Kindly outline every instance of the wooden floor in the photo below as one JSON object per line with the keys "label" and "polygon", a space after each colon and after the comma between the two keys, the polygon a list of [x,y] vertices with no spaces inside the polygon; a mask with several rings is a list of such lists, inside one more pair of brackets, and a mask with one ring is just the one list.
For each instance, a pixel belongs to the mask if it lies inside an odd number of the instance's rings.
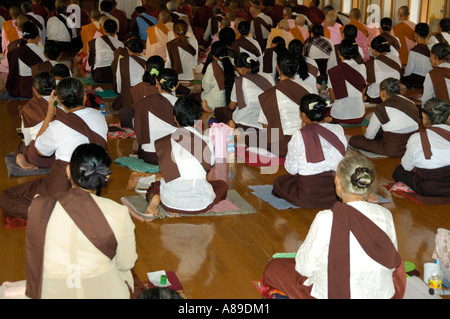
{"label": "wooden floor", "polygon": [[[295,252],[306,236],[311,223],[318,211],[305,209],[277,210],[254,196],[248,186],[271,184],[276,177],[286,173],[282,166],[275,174],[261,174],[258,168],[250,167],[245,164],[236,164],[234,178],[228,179],[230,187],[235,189],[257,210],[256,214],[235,216],[167,218],[145,223],[135,220],[135,230],[138,258],[135,269],[142,281],[146,281],[146,273],[159,270],[175,271],[183,285],[186,299],[259,299],[260,297],[252,282],[260,279],[266,264],[272,255],[279,252]],[[438,228],[450,229],[450,205],[442,206],[425,206],[415,204],[405,199],[393,197],[382,185],[392,181],[391,175],[396,165],[400,164],[400,159],[378,159],[374,161],[378,175],[376,193],[393,201],[385,206],[392,211],[397,231],[399,251],[403,259],[414,263],[417,270],[423,273],[423,263],[433,262],[434,239]],[[0,225],[0,284],[6,281],[17,281],[25,279],[25,229],[6,229]],[[20,125],[18,114],[18,107],[23,101],[0,101],[1,157],[14,150],[19,140],[16,130]],[[120,197],[134,195],[134,191],[127,191],[126,186],[131,170],[112,163],[113,174],[108,186],[102,195],[120,203]],[[117,140],[108,140],[111,159],[132,154],[133,139]],[[0,191],[26,181],[31,178],[8,177],[3,159],[0,171]],[[225,164],[215,166],[211,173],[218,177],[223,176],[230,177]],[[348,135],[362,133],[361,127],[345,129]],[[108,123],[117,123],[117,118],[113,115],[107,115]],[[0,90],[3,90],[5,74],[0,74]],[[74,76],[82,76],[74,65]]]}

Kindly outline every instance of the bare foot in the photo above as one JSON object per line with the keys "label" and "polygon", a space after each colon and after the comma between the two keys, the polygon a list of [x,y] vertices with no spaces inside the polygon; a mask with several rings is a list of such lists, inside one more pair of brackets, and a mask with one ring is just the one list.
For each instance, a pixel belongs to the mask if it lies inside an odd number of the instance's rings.
{"label": "bare foot", "polygon": [[210,107],[209,108],[206,101],[202,101],[202,108],[205,112],[210,113],[214,112],[213,111]]}
{"label": "bare foot", "polygon": [[158,195],[154,195],[151,200],[147,208],[146,213],[147,214],[151,216],[156,217],[159,213],[158,206],[159,208],[160,200],[160,196]]}
{"label": "bare foot", "polygon": [[18,154],[16,157],[16,164],[22,168],[23,169],[30,170],[34,169],[38,169],[38,167],[28,162],[23,154]]}

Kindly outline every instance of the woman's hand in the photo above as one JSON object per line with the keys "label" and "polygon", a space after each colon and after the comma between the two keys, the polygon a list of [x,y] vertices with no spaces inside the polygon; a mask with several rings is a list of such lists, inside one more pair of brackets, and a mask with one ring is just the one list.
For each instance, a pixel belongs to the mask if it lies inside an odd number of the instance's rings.
{"label": "woman's hand", "polygon": [[55,91],[53,90],[50,96],[48,106],[47,113],[47,117],[50,121],[51,120],[55,117],[56,114],[57,100]]}

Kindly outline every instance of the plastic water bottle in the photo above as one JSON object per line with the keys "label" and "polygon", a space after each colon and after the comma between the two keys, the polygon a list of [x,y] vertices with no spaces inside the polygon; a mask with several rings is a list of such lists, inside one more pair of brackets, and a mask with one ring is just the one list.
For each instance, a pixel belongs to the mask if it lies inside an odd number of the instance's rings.
{"label": "plastic water bottle", "polygon": [[325,81],[322,81],[322,83],[319,90],[319,94],[327,94],[327,85]]}
{"label": "plastic water bottle", "polygon": [[103,116],[106,116],[106,110],[103,103],[101,103],[100,106],[99,110]]}
{"label": "plastic water bottle", "polygon": [[235,157],[236,149],[234,141],[234,137],[235,136],[231,135],[228,140],[227,143],[227,155],[226,162],[229,163],[234,163],[235,161]]}

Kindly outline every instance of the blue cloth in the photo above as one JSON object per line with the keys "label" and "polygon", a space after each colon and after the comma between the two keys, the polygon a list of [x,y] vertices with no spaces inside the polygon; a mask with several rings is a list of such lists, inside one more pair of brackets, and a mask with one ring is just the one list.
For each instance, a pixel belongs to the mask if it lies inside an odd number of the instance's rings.
{"label": "blue cloth", "polygon": [[253,186],[249,185],[248,187],[254,191],[251,193],[264,201],[268,203],[275,208],[279,210],[281,210],[293,208],[300,208],[296,206],[281,198],[277,197],[272,194],[273,186],[274,185],[263,185]]}
{"label": "blue cloth", "polygon": [[[139,29],[139,32],[141,40],[147,40],[147,30],[150,26],[145,20],[139,17],[137,17],[136,21],[138,25]],[[154,17],[146,13],[142,13],[141,16],[143,16],[150,21],[155,24],[159,23],[158,22],[158,20]]]}

